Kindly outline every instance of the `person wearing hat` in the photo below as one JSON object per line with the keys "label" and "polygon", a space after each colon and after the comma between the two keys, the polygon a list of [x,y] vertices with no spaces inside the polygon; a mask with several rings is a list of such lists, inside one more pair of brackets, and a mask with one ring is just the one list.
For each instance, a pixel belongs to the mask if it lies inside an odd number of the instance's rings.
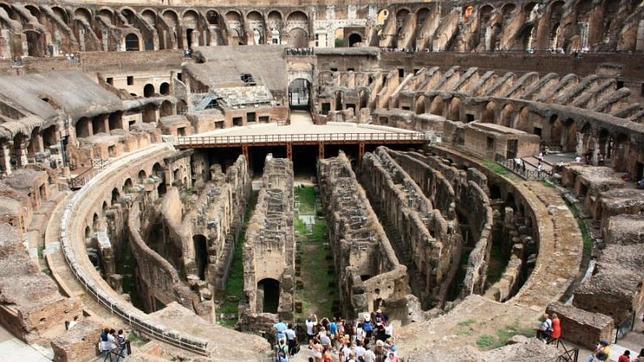
{"label": "person wearing hat", "polygon": [[606,361],[609,359],[610,355],[610,345],[608,341],[603,339],[602,339],[596,347],[595,350],[591,356],[589,356],[588,362],[601,361]]}

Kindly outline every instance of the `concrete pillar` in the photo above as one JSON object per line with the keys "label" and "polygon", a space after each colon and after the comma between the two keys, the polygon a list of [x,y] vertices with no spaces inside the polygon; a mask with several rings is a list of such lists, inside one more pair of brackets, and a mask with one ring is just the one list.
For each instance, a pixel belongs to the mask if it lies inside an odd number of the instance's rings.
{"label": "concrete pillar", "polygon": [[10,144],[8,143],[0,145],[0,171],[8,175],[12,172],[11,164],[10,159],[11,161]]}

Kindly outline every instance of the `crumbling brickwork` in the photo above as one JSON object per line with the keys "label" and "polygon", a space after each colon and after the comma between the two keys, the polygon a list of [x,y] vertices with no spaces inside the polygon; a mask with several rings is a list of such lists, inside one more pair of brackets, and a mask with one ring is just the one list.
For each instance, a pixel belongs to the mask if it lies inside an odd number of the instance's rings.
{"label": "crumbling brickwork", "polygon": [[318,161],[318,178],[323,202],[330,225],[329,238],[333,249],[335,268],[338,272],[338,281],[344,314],[353,315],[365,311],[373,311],[390,300],[401,299],[410,293],[410,289],[405,266],[400,264],[387,236],[370,204],[365,192],[358,182],[348,159],[343,152],[338,157]]}
{"label": "crumbling brickwork", "polygon": [[265,161],[262,185],[255,210],[247,228],[244,249],[244,291],[245,299],[240,305],[240,327],[244,330],[260,331],[260,326],[269,327],[280,318],[292,321],[294,310],[295,266],[294,210],[293,177],[293,166],[290,160],[282,158],[274,158],[269,154]]}

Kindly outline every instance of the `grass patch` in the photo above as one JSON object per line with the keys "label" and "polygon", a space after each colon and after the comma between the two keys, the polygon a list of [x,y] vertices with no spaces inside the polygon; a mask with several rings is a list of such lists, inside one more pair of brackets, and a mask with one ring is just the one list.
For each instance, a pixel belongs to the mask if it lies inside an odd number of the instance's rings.
{"label": "grass patch", "polygon": [[139,347],[145,344],[146,343],[146,339],[145,341],[141,336],[140,337],[136,331],[131,331],[127,336],[127,338],[130,342],[132,344]]}
{"label": "grass patch", "polygon": [[552,188],[556,187],[555,186],[551,181],[547,180],[543,180],[542,183],[545,187]]}
{"label": "grass patch", "polygon": [[500,280],[504,272],[506,267],[509,260],[504,254],[500,244],[500,242],[493,242],[490,252],[490,259],[489,264],[487,270],[486,281],[491,285],[495,283]]}
{"label": "grass patch", "polygon": [[464,327],[468,327],[476,323],[476,321],[471,319],[467,319],[469,320],[462,321],[457,324],[459,326]]}
{"label": "grass patch", "polygon": [[594,242],[592,236],[588,227],[585,221],[581,217],[580,213],[578,209],[575,205],[568,204],[569,209],[575,218],[582,235],[583,243],[583,253],[585,258],[590,256],[593,248]]}
{"label": "grass patch", "polygon": [[508,343],[509,339],[516,335],[522,335],[528,337],[532,337],[534,334],[532,330],[519,327],[518,320],[512,325],[496,330],[495,336],[489,335],[484,335],[480,336],[476,343],[479,348],[483,350],[488,350],[498,348],[504,346]]}
{"label": "grass patch", "polygon": [[[337,288],[328,288],[336,282],[332,258],[329,258],[331,251],[328,245],[328,232],[326,218],[316,217],[309,230],[306,224],[298,218],[294,221],[294,227],[297,239],[301,241],[297,248],[301,251],[301,276],[303,287],[296,291],[296,299],[302,303],[302,313],[296,313],[296,319],[303,319],[314,312],[319,317],[333,317],[333,303],[337,298]],[[316,212],[317,195],[314,187],[296,187],[295,192],[299,201],[298,213],[309,214]],[[330,289],[334,292],[329,293]]]}
{"label": "grass patch", "polygon": [[[239,237],[235,246],[230,272],[226,285],[224,297],[224,301],[217,312],[225,314],[238,314],[239,302],[243,293],[243,282],[244,278],[243,261],[243,248],[245,240],[246,229],[256,205],[258,193],[253,191],[245,212],[242,229],[240,231]],[[237,321],[233,319],[225,319],[223,320],[218,320],[218,324],[223,326],[233,328]]]}
{"label": "grass patch", "polygon": [[484,166],[493,172],[499,175],[507,175],[509,172],[506,168],[499,164],[493,161],[489,160],[484,160],[483,162]]}
{"label": "grass patch", "polygon": [[315,188],[311,186],[307,186],[303,187],[295,187],[295,194],[296,198],[299,202],[299,206],[298,211],[303,214],[310,214],[315,213],[316,203],[316,197]]}
{"label": "grass patch", "polygon": [[485,350],[490,349],[494,345],[496,340],[494,336],[488,335],[481,335],[476,342],[476,344],[480,349],[484,349]]}

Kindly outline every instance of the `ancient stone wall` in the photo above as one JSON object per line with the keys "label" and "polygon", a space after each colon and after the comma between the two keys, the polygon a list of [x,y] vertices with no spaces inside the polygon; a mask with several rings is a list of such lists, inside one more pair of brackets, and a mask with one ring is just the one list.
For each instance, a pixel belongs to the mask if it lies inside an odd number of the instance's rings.
{"label": "ancient stone wall", "polygon": [[410,289],[405,266],[400,264],[387,236],[379,222],[362,187],[358,183],[349,161],[343,152],[338,157],[319,161],[318,167],[318,178],[323,202],[329,222],[329,239],[333,248],[335,268],[338,272],[338,281],[344,313],[350,315],[365,311],[373,311],[389,302],[404,298],[410,293]]}
{"label": "ancient stone wall", "polygon": [[559,303],[554,303],[549,305],[546,311],[548,313],[556,313],[561,321],[561,326],[562,338],[575,344],[586,348],[592,350],[596,347],[597,341],[604,340],[615,341],[615,332],[613,319],[601,313],[592,313],[575,307],[571,305],[566,305]]}
{"label": "ancient stone wall", "polygon": [[261,188],[255,210],[247,228],[244,249],[244,287],[245,301],[240,304],[240,327],[244,330],[258,331],[258,326],[266,326],[280,318],[292,321],[294,310],[295,266],[295,246],[294,225],[293,166],[290,160],[282,158],[273,158],[270,153],[266,158]]}
{"label": "ancient stone wall", "polygon": [[418,296],[423,306],[428,309],[434,306],[442,306],[446,299],[448,290],[456,274],[455,269],[460,258],[462,242],[456,220],[446,220],[438,209],[434,209],[431,201],[424,195],[422,190],[409,175],[392,157],[384,147],[380,147],[374,152],[365,154],[360,170],[360,180],[367,190],[370,200],[375,207],[388,222],[389,227],[385,229],[400,261],[407,266],[412,292]]}

